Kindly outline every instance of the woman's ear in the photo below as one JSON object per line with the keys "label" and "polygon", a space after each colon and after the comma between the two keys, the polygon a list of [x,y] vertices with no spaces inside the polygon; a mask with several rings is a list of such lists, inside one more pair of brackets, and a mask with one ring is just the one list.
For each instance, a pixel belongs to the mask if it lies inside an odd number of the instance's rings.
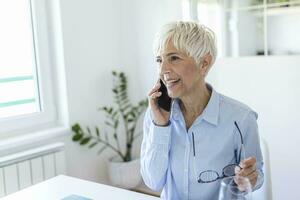
{"label": "woman's ear", "polygon": [[203,75],[206,76],[210,69],[212,60],[212,56],[209,54],[208,54],[204,56],[200,66],[200,69]]}

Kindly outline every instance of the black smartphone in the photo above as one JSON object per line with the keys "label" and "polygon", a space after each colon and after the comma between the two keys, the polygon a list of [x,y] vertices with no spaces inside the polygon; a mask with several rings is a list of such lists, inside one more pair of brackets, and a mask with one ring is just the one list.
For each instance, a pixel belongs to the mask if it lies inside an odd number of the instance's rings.
{"label": "black smartphone", "polygon": [[159,91],[163,93],[162,94],[159,98],[158,96],[158,106],[167,111],[170,112],[171,107],[171,103],[172,99],[168,96],[167,89],[165,85],[161,79],[160,78],[160,82],[161,86],[159,90]]}

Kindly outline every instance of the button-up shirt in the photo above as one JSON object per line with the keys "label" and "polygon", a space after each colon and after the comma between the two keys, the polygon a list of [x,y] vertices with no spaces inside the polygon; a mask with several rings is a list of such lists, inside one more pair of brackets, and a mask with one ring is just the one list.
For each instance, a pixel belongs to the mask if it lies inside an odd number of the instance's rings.
{"label": "button-up shirt", "polygon": [[[238,124],[243,138],[245,158],[252,156],[256,157],[256,164],[258,175],[258,180],[253,190],[260,188],[263,183],[263,160],[260,145],[257,122],[257,114],[247,106],[237,101],[218,93],[208,85],[211,91],[211,96],[208,103],[202,113],[198,116],[189,129],[186,128],[185,121],[179,105],[179,99],[174,99],[172,104],[169,125],[165,127],[156,126],[153,122],[150,109],[147,109],[144,120],[144,131],[143,140],[141,148],[141,174],[146,185],[151,189],[157,191],[162,190],[161,198],[171,200],[214,200],[218,199],[220,184],[220,179],[211,183],[198,183],[198,178],[200,173],[206,170],[213,170],[222,176],[222,169],[229,164],[236,164],[239,151],[241,147],[241,138],[235,125],[234,122]],[[193,139],[192,135],[194,135],[194,146]]]}

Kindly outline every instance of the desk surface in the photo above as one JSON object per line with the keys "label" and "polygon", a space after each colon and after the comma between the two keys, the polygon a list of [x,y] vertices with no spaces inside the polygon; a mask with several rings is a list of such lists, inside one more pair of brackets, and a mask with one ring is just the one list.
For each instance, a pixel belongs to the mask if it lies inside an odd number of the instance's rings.
{"label": "desk surface", "polygon": [[76,178],[63,175],[60,175],[45,181],[37,184],[7,196],[2,199],[5,200],[22,200],[26,199],[35,200],[60,200],[67,196],[74,194],[78,195],[95,200],[154,200],[158,200],[159,198],[138,193],[110,186],[88,181]]}

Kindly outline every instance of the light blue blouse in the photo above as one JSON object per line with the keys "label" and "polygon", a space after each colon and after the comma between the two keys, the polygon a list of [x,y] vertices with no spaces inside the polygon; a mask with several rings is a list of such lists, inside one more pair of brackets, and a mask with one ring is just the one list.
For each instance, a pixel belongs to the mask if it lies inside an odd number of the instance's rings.
{"label": "light blue blouse", "polygon": [[[166,127],[160,127],[153,124],[150,109],[147,110],[144,120],[144,134],[141,149],[141,174],[146,185],[153,190],[158,191],[162,189],[161,198],[171,200],[214,200],[218,199],[220,180],[210,183],[198,183],[198,177],[201,172],[207,170],[216,170],[221,176],[223,167],[236,162],[241,143],[241,138],[234,123],[236,121],[241,131],[244,142],[244,150],[246,158],[252,156],[256,157],[257,162],[258,180],[254,190],[260,188],[263,183],[263,160],[260,145],[257,122],[257,114],[247,106],[237,101],[216,92],[211,86],[207,85],[212,92],[209,102],[203,112],[194,122],[191,127],[187,130],[183,116],[179,106],[179,99],[174,100],[172,104],[170,119],[170,125]],[[193,150],[192,133],[194,134],[195,150],[195,160]]]}

